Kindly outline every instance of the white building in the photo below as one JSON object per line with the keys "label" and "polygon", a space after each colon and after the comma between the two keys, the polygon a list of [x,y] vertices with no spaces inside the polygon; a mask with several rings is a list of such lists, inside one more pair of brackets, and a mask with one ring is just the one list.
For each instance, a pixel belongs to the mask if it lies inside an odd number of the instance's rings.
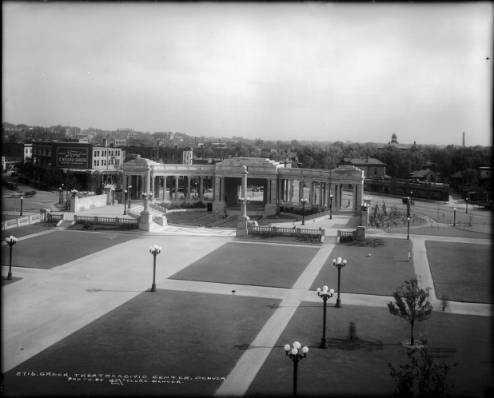
{"label": "white building", "polygon": [[32,160],[32,145],[31,143],[27,143],[25,144],[24,145],[24,163],[29,160]]}
{"label": "white building", "polygon": [[117,170],[121,170],[125,157],[125,151],[120,148],[116,147],[92,146],[92,169],[94,170],[103,171],[107,170],[112,171]]}
{"label": "white building", "polygon": [[183,164],[192,165],[193,161],[193,151],[191,150],[187,150],[189,151],[183,151]]}

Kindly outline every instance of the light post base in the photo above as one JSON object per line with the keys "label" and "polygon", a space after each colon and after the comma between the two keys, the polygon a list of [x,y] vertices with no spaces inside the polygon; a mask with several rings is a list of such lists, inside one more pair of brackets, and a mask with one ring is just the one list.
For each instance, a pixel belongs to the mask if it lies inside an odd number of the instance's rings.
{"label": "light post base", "polygon": [[153,283],[151,288],[150,291],[151,292],[155,292],[156,290],[156,285]]}
{"label": "light post base", "polygon": [[325,349],[327,349],[328,348],[327,341],[325,338],[321,338],[321,341],[319,347]]}
{"label": "light post base", "polygon": [[12,272],[9,271],[7,276],[7,280],[12,280]]}
{"label": "light post base", "polygon": [[341,306],[341,302],[339,298],[338,298],[336,302],[336,303],[335,307],[340,308]]}

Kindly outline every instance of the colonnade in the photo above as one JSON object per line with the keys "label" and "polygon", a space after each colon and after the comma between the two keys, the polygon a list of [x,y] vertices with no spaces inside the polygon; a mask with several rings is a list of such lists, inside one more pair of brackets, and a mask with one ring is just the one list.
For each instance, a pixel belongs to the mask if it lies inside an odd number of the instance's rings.
{"label": "colonnade", "polygon": [[288,179],[280,179],[279,192],[279,201],[280,205],[286,205],[290,204],[299,205],[304,197],[307,201],[307,205],[311,207],[328,208],[331,206],[333,210],[340,210],[344,204],[342,199],[344,186],[350,187],[352,194],[352,206],[351,210],[359,212],[362,201],[363,193],[363,185],[354,183],[333,183],[309,179],[310,180],[299,180],[290,178]]}
{"label": "colonnade", "polygon": [[[152,192],[154,200],[168,200],[172,201],[177,200],[204,199],[205,190],[212,188],[212,181],[214,177],[209,176],[179,175],[154,175],[151,173],[138,173],[134,172],[125,174],[124,183],[124,190],[131,186],[130,191],[133,199],[137,199],[141,197],[143,193]],[[179,195],[181,190],[184,195]]]}
{"label": "colonnade", "polygon": [[[250,172],[246,180],[263,180],[265,189],[263,200],[266,214],[276,212],[281,205],[301,206],[304,198],[308,207],[317,207],[321,210],[331,209],[335,211],[345,208],[356,213],[360,212],[363,196],[363,171],[352,166],[339,168],[331,170],[288,169],[275,165],[268,164],[265,168],[256,172]],[[224,211],[226,206],[227,190],[225,186],[225,178],[240,178],[240,171],[236,165],[242,163],[245,158],[237,159],[234,165],[228,164],[228,169],[224,166],[217,170],[215,165],[173,165],[161,164],[140,158],[133,165],[128,162],[124,164],[124,190],[131,185],[130,193],[132,199],[140,199],[143,193],[152,193],[154,200],[168,200],[172,201],[187,200],[213,200],[213,211]],[[349,207],[343,204],[343,189],[351,189],[353,206]],[[228,195],[231,201],[232,191],[232,185],[229,181]],[[259,160],[246,158],[254,167]],[[209,195],[205,198],[206,191]]]}

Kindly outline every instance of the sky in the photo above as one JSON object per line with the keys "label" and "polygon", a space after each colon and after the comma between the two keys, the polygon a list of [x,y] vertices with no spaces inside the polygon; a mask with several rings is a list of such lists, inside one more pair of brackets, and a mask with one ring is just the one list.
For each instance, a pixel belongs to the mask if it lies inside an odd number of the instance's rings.
{"label": "sky", "polygon": [[37,3],[3,2],[3,81],[2,104],[4,122],[44,126],[64,125],[111,130],[128,127],[138,131],[175,131],[197,136],[260,138],[266,140],[295,140],[387,142],[395,132],[400,143],[460,145],[465,131],[467,145],[492,145],[491,121],[493,4],[489,2],[420,4],[308,3]]}

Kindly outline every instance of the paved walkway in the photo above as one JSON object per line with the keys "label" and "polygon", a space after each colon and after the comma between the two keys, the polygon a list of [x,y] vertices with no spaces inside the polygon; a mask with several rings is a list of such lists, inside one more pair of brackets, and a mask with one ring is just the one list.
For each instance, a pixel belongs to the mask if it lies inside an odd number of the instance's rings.
{"label": "paved walkway", "polygon": [[[235,295],[281,299],[281,303],[241,357],[224,382],[217,391],[216,395],[241,395],[245,393],[279,337],[302,301],[321,302],[315,291],[308,290],[334,247],[329,238],[290,289],[191,281],[173,280],[167,278],[231,240],[231,236],[213,237],[196,233],[202,237],[192,236],[197,228],[171,227],[169,232],[153,233],[137,232],[135,240],[123,243],[49,270],[15,268],[15,275],[24,279],[4,286],[3,305],[3,372],[7,371],[151,287],[152,268],[150,258],[148,272],[142,272],[144,254],[153,242],[165,246],[166,256],[158,257],[157,287],[161,289],[201,292],[213,294]],[[441,308],[436,296],[425,250],[425,240],[490,244],[490,240],[411,235],[415,270],[422,287],[431,287],[431,299],[436,309]],[[336,229],[343,229],[350,218],[349,213],[309,221],[306,227],[327,228],[327,236],[336,236]],[[487,304],[449,302],[446,312],[484,316],[492,316],[492,306]],[[392,297],[341,293],[342,301],[348,304],[384,307]],[[372,236],[407,238],[404,234],[376,234]],[[260,244],[273,244],[268,242],[254,242]],[[35,234],[21,239],[31,239]],[[178,235],[187,235],[187,240]]]}

